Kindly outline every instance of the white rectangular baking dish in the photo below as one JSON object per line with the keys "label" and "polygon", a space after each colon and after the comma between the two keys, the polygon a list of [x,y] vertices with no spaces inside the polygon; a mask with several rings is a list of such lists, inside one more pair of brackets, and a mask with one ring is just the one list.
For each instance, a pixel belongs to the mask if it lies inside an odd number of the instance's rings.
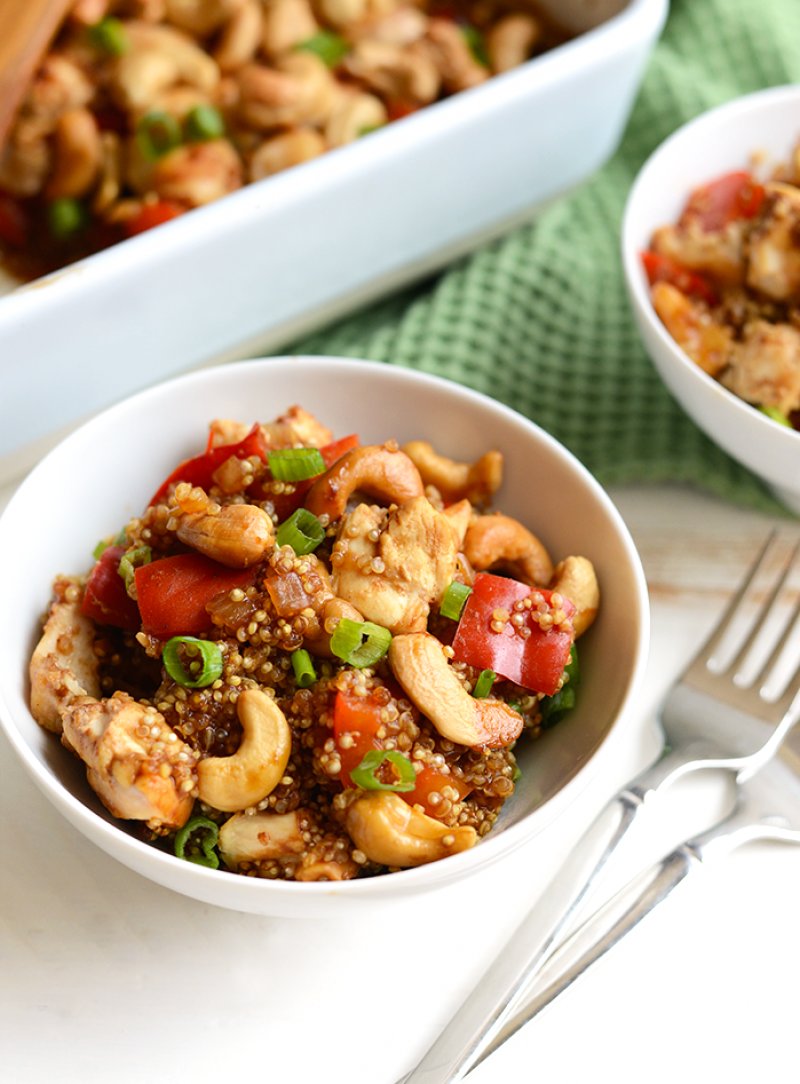
{"label": "white rectangular baking dish", "polygon": [[0,483],[26,470],[55,437],[88,415],[145,386],[192,367],[269,352],[330,319],[437,268],[528,217],[542,204],[586,178],[610,156],[620,138],[648,57],[666,16],[667,0],[631,0],[621,12],[586,33],[516,69],[308,163],[249,186],[220,201],[0,297]]}

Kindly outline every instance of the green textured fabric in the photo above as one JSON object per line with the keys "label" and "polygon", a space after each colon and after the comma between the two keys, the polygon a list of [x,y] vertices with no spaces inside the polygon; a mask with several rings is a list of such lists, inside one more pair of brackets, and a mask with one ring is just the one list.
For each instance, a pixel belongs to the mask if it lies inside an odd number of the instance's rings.
{"label": "green textured fabric", "polygon": [[654,52],[621,145],[607,165],[572,194],[550,206],[536,221],[459,262],[433,281],[382,302],[293,345],[289,352],[364,357],[441,375],[488,394],[526,414],[570,448],[603,484],[677,481],[690,483],[733,502],[774,512],[782,510],[759,480],[718,449],[698,430],[666,391],[640,342],[629,310],[618,252],[622,210],[633,179],[649,153],[678,126],[712,106],[756,89],[800,80],[800,0],[673,0],[666,28]]}

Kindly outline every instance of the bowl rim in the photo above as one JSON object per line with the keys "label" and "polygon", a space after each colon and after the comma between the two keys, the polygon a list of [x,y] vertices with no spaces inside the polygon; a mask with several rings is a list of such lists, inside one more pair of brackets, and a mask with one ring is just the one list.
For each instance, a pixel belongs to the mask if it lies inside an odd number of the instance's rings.
{"label": "bowl rim", "polygon": [[[60,812],[92,842],[112,857],[161,885],[220,906],[263,913],[271,913],[255,904],[259,897],[292,900],[344,896],[354,900],[398,897],[421,890],[426,891],[470,873],[477,873],[537,834],[527,823],[530,815],[496,835],[489,833],[477,847],[428,864],[382,876],[338,882],[299,882],[242,877],[219,878],[219,872],[190,863],[181,863],[182,888],[175,887],[176,858],[131,835],[90,808],[59,781],[33,753],[15,723],[13,711],[0,682],[0,726],[33,782]],[[352,358],[319,355],[273,356],[208,367],[183,374],[145,389],[101,411],[60,441],[21,482],[0,517],[0,543],[11,510],[61,450],[91,440],[93,431],[108,424],[109,418],[144,408],[151,399],[170,394],[177,385],[184,391],[217,380],[222,375],[231,380],[239,373],[279,366],[321,365],[376,374],[390,372],[395,379],[448,392],[480,406],[497,411],[502,419],[531,428],[552,453],[568,463],[607,514],[625,551],[635,589],[636,647],[616,712],[600,744],[585,763],[552,797],[532,812],[548,809],[549,817],[539,824],[540,831],[573,801],[612,754],[636,703],[638,690],[644,681],[649,646],[650,614],[647,584],[639,555],[625,521],[604,489],[573,453],[533,421],[497,400],[447,378],[397,365]],[[217,898],[228,891],[231,901]]]}
{"label": "bowl rim", "polygon": [[[782,451],[795,454],[799,451],[800,431],[776,423],[723,385],[694,362],[672,337],[656,314],[646,286],[646,276],[639,258],[640,251],[635,239],[634,220],[639,212],[639,205],[648,192],[659,189],[658,178],[663,165],[683,142],[692,139],[705,128],[714,128],[723,124],[734,124],[742,114],[783,106],[794,101],[800,106],[800,84],[786,84],[745,94],[704,111],[680,126],[655,148],[642,165],[628,193],[623,214],[621,234],[621,254],[626,283],[635,308],[653,335],[676,363],[706,394],[713,393],[719,403],[728,405],[742,425],[753,426],[766,438],[769,433],[775,441],[783,444]],[[706,179],[713,177],[713,170],[701,167]],[[754,150],[745,147],[743,157]]]}

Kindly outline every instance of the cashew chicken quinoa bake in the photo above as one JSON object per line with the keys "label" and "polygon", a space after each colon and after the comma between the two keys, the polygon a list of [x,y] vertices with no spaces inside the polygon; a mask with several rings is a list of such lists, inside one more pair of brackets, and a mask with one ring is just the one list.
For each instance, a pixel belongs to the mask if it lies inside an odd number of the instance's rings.
{"label": "cashew chicken quinoa bake", "polygon": [[423,441],[362,446],[355,435],[337,438],[304,409],[294,406],[270,424],[213,421],[205,451],[179,465],[159,486],[144,512],[98,546],[88,576],[58,575],[44,631],[30,661],[31,713],[86,765],[88,782],[111,813],[153,844],[187,860],[251,876],[305,881],[342,880],[416,866],[470,848],[490,830],[519,778],[513,750],[517,741],[557,722],[575,703],[578,672],[574,640],[594,621],[600,594],[590,561],[569,554],[555,566],[542,543],[518,521],[488,508],[502,477],[503,455],[492,449],[471,465],[447,459]]}
{"label": "cashew chicken quinoa bake", "polygon": [[0,254],[11,272],[27,280],[146,230],[258,180],[337,148],[445,97],[476,86],[563,42],[568,37],[525,0],[138,0],[77,0],[26,94],[5,147],[0,147]]}

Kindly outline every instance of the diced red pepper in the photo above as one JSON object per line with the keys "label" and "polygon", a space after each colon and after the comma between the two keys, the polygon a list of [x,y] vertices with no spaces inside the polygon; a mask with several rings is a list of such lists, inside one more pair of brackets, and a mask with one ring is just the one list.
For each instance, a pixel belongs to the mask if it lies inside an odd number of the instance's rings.
{"label": "diced red pepper", "polygon": [[[521,628],[529,633],[525,635],[509,620],[502,622],[502,631],[495,631],[491,624],[499,620],[494,613],[499,610],[514,614],[513,605],[535,592],[549,605],[552,593],[542,588],[532,588],[515,580],[480,572],[475,579],[472,592],[467,600],[452,644],[455,659],[481,669],[491,669],[497,674],[525,688],[548,695],[555,694],[569,657],[574,635],[570,628],[554,627],[544,631],[530,615]],[[575,614],[575,606],[564,597],[563,610],[568,619]]]}
{"label": "diced red pepper", "polygon": [[415,790],[407,792],[402,792],[400,796],[412,805],[419,804],[423,806],[425,812],[435,817],[437,812],[441,813],[440,803],[434,803],[430,800],[433,793],[441,794],[444,787],[451,787],[457,791],[459,800],[463,799],[472,791],[473,787],[465,782],[449,774],[445,774],[427,765],[417,774]]}
{"label": "diced red pepper", "polygon": [[166,478],[149,502],[151,506],[158,503],[168,494],[170,486],[178,482],[185,482],[208,490],[212,486],[214,472],[233,455],[241,460],[257,456],[266,461],[268,446],[260,425],[256,422],[247,435],[241,441],[230,444],[217,446],[199,455],[184,461]]}
{"label": "diced red pepper", "polygon": [[134,574],[142,626],[146,632],[163,640],[175,635],[196,635],[211,629],[212,621],[206,607],[213,598],[236,587],[245,588],[255,580],[256,567],[242,570],[230,569],[200,554],[186,553],[153,561],[136,569]]}
{"label": "diced red pepper", "polygon": [[755,181],[748,171],[733,171],[695,189],[690,196],[679,221],[681,226],[697,223],[702,230],[709,232],[720,231],[730,222],[740,219],[751,219],[758,213],[764,198],[764,187]]}
{"label": "diced red pepper", "polygon": [[179,204],[169,201],[164,200],[144,205],[140,210],[124,223],[126,237],[132,237],[138,235],[174,219],[185,213],[186,208]]}
{"label": "diced red pepper", "polygon": [[642,261],[651,286],[657,282],[666,282],[676,287],[683,294],[697,298],[712,306],[718,303],[719,297],[711,282],[701,274],[687,268],[668,256],[648,250],[642,253]]}
{"label": "diced red pepper", "polygon": [[333,723],[334,742],[342,765],[340,778],[344,787],[354,786],[349,773],[358,766],[366,753],[372,749],[381,748],[381,744],[377,737],[377,732],[381,724],[381,714],[382,706],[372,696],[360,697],[344,691],[338,691],[334,702]]}
{"label": "diced red pepper", "polygon": [[398,120],[410,115],[419,110],[420,106],[415,103],[402,98],[390,98],[386,103],[387,114],[389,121],[393,121]]}
{"label": "diced red pepper", "polygon": [[28,217],[19,201],[12,197],[0,192],[0,242],[15,248],[23,248],[27,241],[29,229]]}
{"label": "diced red pepper", "polygon": [[125,583],[118,571],[120,561],[127,548],[123,546],[116,545],[106,547],[89,575],[82,604],[82,613],[99,624],[111,625],[125,629],[139,630],[141,622],[139,611],[136,601],[129,596],[126,590]]}

